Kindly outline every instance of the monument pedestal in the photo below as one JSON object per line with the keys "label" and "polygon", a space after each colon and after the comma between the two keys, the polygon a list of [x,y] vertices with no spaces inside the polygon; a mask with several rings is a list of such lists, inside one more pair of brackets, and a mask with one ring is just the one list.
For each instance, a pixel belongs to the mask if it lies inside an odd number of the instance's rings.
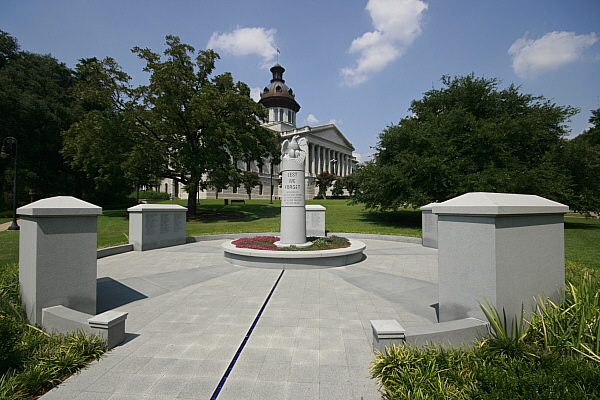
{"label": "monument pedestal", "polygon": [[304,166],[306,151],[297,150],[307,146],[306,140],[300,143],[297,142],[297,138],[295,135],[290,142],[286,140],[283,145],[282,170],[282,188],[281,211],[281,240],[275,244],[279,247],[288,247],[293,245],[297,247],[309,247],[311,243],[306,241],[306,220],[305,197],[305,164]]}

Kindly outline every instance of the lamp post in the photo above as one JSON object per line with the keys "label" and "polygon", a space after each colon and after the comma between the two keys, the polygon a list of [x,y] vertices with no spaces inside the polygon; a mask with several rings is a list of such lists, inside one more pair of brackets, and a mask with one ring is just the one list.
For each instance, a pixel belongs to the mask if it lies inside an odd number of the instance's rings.
{"label": "lamp post", "polygon": [[270,165],[270,200],[269,204],[273,204],[273,188],[274,190],[273,181],[273,161],[271,158]]}
{"label": "lamp post", "polygon": [[6,137],[3,141],[1,150],[0,151],[0,158],[7,158],[9,154],[5,150],[5,144],[10,146],[14,144],[14,153],[13,190],[13,218],[12,223],[8,230],[19,230],[20,228],[17,223],[16,218],[17,220],[16,208],[17,210],[17,140],[13,137]]}
{"label": "lamp post", "polygon": [[330,162],[333,175],[336,175],[336,171],[335,170],[337,162],[337,159],[332,159]]}

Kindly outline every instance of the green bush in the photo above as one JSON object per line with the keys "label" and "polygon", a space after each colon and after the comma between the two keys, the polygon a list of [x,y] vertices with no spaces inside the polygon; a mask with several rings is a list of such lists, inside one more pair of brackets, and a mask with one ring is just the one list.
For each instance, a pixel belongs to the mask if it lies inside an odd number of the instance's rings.
{"label": "green bush", "polygon": [[578,358],[560,356],[535,347],[515,357],[489,350],[486,343],[482,343],[473,350],[457,349],[449,349],[437,346],[431,346],[421,349],[408,346],[391,347],[386,354],[379,353],[371,368],[372,377],[377,379],[381,385],[386,399],[567,399],[600,398],[600,363],[583,361]]}
{"label": "green bush", "polygon": [[[567,399],[600,398],[600,283],[592,271],[586,271],[573,282],[568,282],[563,300],[556,304],[547,299],[538,303],[537,312],[533,314],[530,321],[525,321],[522,314],[519,321],[509,321],[487,302],[487,307],[482,306],[492,328],[491,336],[479,342],[473,350],[449,349],[433,346],[420,349],[408,346],[392,347],[387,354],[379,353],[371,367],[372,376],[380,382],[388,399]],[[586,267],[568,264],[568,274],[578,275],[572,269],[581,270]]]}
{"label": "green bush", "polygon": [[138,192],[133,192],[129,197],[134,199],[138,198],[141,199],[156,200],[165,201],[170,199],[170,197],[169,193],[165,192],[159,192],[148,190],[142,190],[144,191],[139,191],[139,195],[138,197]]}
{"label": "green bush", "polygon": [[24,322],[23,317],[24,311],[21,304],[20,299],[18,283],[18,270],[16,265],[8,265],[0,270],[0,375],[4,374],[9,368],[19,364],[20,357],[18,346],[21,336]]}
{"label": "green bush", "polygon": [[582,356],[600,364],[600,284],[592,272],[584,272],[583,276],[577,283],[567,282],[564,299],[560,303],[556,304],[548,300],[544,302],[540,299],[538,303],[537,313],[532,316],[530,333],[528,340],[537,344],[548,351],[575,357]]}
{"label": "green bush", "polygon": [[98,359],[106,350],[105,341],[97,336],[90,336],[77,333],[66,335],[51,335],[28,323],[19,292],[18,275],[18,268],[16,264],[7,264],[0,267],[0,399],[30,399],[53,387],[94,359]]}

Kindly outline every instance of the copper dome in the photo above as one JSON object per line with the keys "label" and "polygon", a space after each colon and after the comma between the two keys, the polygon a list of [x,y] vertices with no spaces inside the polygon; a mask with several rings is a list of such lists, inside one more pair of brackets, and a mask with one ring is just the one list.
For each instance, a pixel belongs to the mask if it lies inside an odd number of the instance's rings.
{"label": "copper dome", "polygon": [[267,108],[280,107],[291,109],[295,112],[299,111],[301,107],[295,100],[295,96],[291,88],[288,87],[282,77],[285,70],[281,65],[277,64],[270,69],[273,75],[273,77],[268,85],[263,90],[260,95],[259,103]]}

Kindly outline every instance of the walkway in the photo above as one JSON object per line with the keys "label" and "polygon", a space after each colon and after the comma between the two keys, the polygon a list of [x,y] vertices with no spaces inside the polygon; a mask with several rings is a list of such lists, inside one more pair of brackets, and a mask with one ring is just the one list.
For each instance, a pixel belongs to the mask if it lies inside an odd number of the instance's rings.
{"label": "walkway", "polygon": [[[129,313],[126,325],[128,341],[45,395],[42,399],[210,399],[218,384],[282,271],[236,267],[224,261],[220,240],[208,240],[185,245],[143,252],[130,252],[98,260],[98,311],[116,308]],[[367,244],[366,259],[351,266],[317,270],[286,270],[219,395],[217,399],[345,399],[380,399],[376,382],[369,378],[369,366],[373,359],[370,319],[396,319],[405,327],[432,323],[437,320],[433,304],[437,303],[437,251],[416,244],[370,239],[359,239]]]}

